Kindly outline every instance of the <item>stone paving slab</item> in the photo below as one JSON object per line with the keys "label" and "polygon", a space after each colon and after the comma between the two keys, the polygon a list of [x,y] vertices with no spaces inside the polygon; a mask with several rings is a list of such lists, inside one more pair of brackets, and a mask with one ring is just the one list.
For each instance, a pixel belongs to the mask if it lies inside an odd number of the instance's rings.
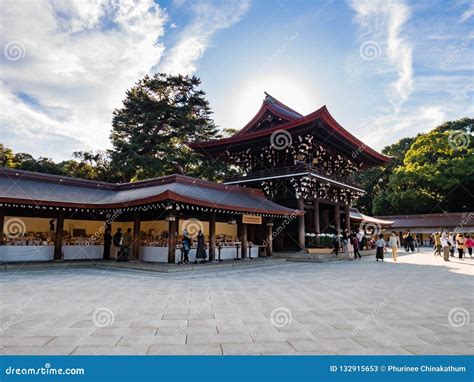
{"label": "stone paving slab", "polygon": [[139,346],[78,346],[72,353],[72,355],[147,355],[149,348],[149,346],[141,345],[143,346],[137,345]]}
{"label": "stone paving slab", "polygon": [[173,345],[166,344],[164,345],[154,345],[149,348],[148,355],[167,355],[171,354],[178,355],[221,355],[222,353],[221,344],[205,344],[207,345],[197,344]]}
{"label": "stone paving slab", "polygon": [[75,346],[56,346],[52,347],[36,346],[18,346],[20,347],[12,346],[6,346],[0,350],[0,354],[5,355],[64,355],[68,355],[72,354],[77,347]]}
{"label": "stone paving slab", "polygon": [[297,351],[287,342],[283,341],[266,341],[268,342],[250,343],[228,343],[222,344],[223,355],[237,355],[260,354],[293,354]]}
{"label": "stone paving slab", "polygon": [[342,354],[474,354],[474,303],[473,288],[474,260],[468,258],[447,263],[429,253],[404,254],[395,265],[389,258],[383,264],[368,256],[357,262],[341,261],[321,264],[277,262],[273,266],[257,267],[201,268],[201,272],[164,273],[76,267],[69,269],[50,269],[15,272],[2,272],[0,280],[2,302],[0,310],[0,354]]}

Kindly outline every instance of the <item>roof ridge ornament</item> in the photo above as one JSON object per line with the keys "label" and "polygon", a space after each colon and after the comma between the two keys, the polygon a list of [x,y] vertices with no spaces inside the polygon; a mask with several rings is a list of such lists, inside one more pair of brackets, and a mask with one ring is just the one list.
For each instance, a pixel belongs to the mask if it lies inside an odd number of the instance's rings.
{"label": "roof ridge ornament", "polygon": [[265,97],[264,102],[265,102],[274,103],[272,104],[276,103],[275,98],[270,95],[270,94],[265,91],[264,90]]}

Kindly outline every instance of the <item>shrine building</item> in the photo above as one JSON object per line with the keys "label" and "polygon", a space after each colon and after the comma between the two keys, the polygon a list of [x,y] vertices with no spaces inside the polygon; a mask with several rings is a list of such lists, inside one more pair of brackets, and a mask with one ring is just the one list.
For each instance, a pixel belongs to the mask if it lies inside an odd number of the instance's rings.
{"label": "shrine building", "polygon": [[[351,207],[356,199],[365,193],[364,189],[354,181],[354,175],[371,167],[383,165],[390,161],[390,158],[375,151],[342,127],[331,115],[325,106],[307,115],[303,115],[282,103],[265,92],[265,97],[261,106],[257,113],[239,132],[229,138],[192,143],[190,147],[204,156],[231,164],[239,170],[240,175],[227,178],[225,184],[236,185],[262,189],[268,198],[279,205],[305,212],[285,226],[283,234],[274,238],[274,250],[293,249],[303,249],[308,235],[328,234],[349,232],[357,228],[353,223],[351,228]],[[387,221],[374,222],[383,226]],[[355,222],[360,223],[360,219],[356,218]]]}

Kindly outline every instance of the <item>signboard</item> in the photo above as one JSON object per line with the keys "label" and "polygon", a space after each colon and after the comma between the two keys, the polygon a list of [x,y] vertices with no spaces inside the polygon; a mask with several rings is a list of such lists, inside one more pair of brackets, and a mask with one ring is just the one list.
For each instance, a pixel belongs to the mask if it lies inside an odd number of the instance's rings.
{"label": "signboard", "polygon": [[243,214],[242,217],[242,223],[247,224],[262,224],[262,218],[261,216],[249,215]]}

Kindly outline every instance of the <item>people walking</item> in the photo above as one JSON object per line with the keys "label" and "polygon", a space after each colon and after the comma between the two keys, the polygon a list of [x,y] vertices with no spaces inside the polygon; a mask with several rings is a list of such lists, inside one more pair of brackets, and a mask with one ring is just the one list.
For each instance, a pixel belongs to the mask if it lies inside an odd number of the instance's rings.
{"label": "people walking", "polygon": [[104,236],[104,246],[103,259],[105,260],[109,260],[110,258],[110,251],[112,243],[113,238],[111,234],[111,231],[108,227],[105,231]]}
{"label": "people walking", "polygon": [[458,233],[456,237],[456,247],[458,251],[459,260],[463,258],[465,245],[465,240],[462,234],[460,233]]}
{"label": "people walking", "polygon": [[450,248],[450,256],[453,257],[454,257],[455,250],[456,246],[455,237],[453,233],[451,231],[448,236],[448,241]]}
{"label": "people walking", "polygon": [[398,249],[400,246],[400,244],[398,236],[397,236],[395,231],[392,231],[392,233],[389,239],[389,247],[391,248],[392,256],[393,261],[396,262],[397,260],[397,255]]}
{"label": "people walking", "polygon": [[444,261],[450,261],[449,257],[450,253],[450,246],[449,239],[446,233],[444,232],[443,232],[440,239],[441,244],[442,248]]}
{"label": "people walking", "polygon": [[474,244],[474,240],[470,235],[466,235],[465,245],[470,256],[472,259],[472,255]]}
{"label": "people walking", "polygon": [[415,250],[414,239],[410,232],[408,232],[406,239],[406,243],[405,248],[406,246],[406,251],[408,252],[411,250],[414,254]]}
{"label": "people walking", "polygon": [[120,249],[121,251],[121,246],[123,237],[122,230],[121,228],[117,228],[117,230],[113,237],[113,244],[115,248],[115,258],[118,260],[120,260],[121,256]]}
{"label": "people walking", "polygon": [[183,233],[182,246],[183,256],[182,260],[182,264],[188,264],[189,262],[189,254],[191,247],[191,238],[187,229],[184,229]]}
{"label": "people walking", "polygon": [[376,260],[377,262],[380,258],[383,262],[384,260],[384,253],[386,246],[385,241],[382,234],[381,233],[378,237],[378,239],[376,242]]}
{"label": "people walking", "polygon": [[357,237],[357,235],[353,234],[355,235],[352,235],[351,243],[352,243],[354,251],[354,258],[357,259],[357,258],[361,259],[361,255],[359,251],[359,241]]}
{"label": "people walking", "polygon": [[205,237],[202,231],[203,230],[199,230],[197,237],[197,241],[196,260],[195,262],[196,264],[199,258],[201,263],[205,263],[207,258],[205,241]]}
{"label": "people walking", "polygon": [[441,236],[439,232],[437,232],[432,235],[433,236],[435,252],[434,250],[434,256],[441,256],[442,247],[441,244]]}

